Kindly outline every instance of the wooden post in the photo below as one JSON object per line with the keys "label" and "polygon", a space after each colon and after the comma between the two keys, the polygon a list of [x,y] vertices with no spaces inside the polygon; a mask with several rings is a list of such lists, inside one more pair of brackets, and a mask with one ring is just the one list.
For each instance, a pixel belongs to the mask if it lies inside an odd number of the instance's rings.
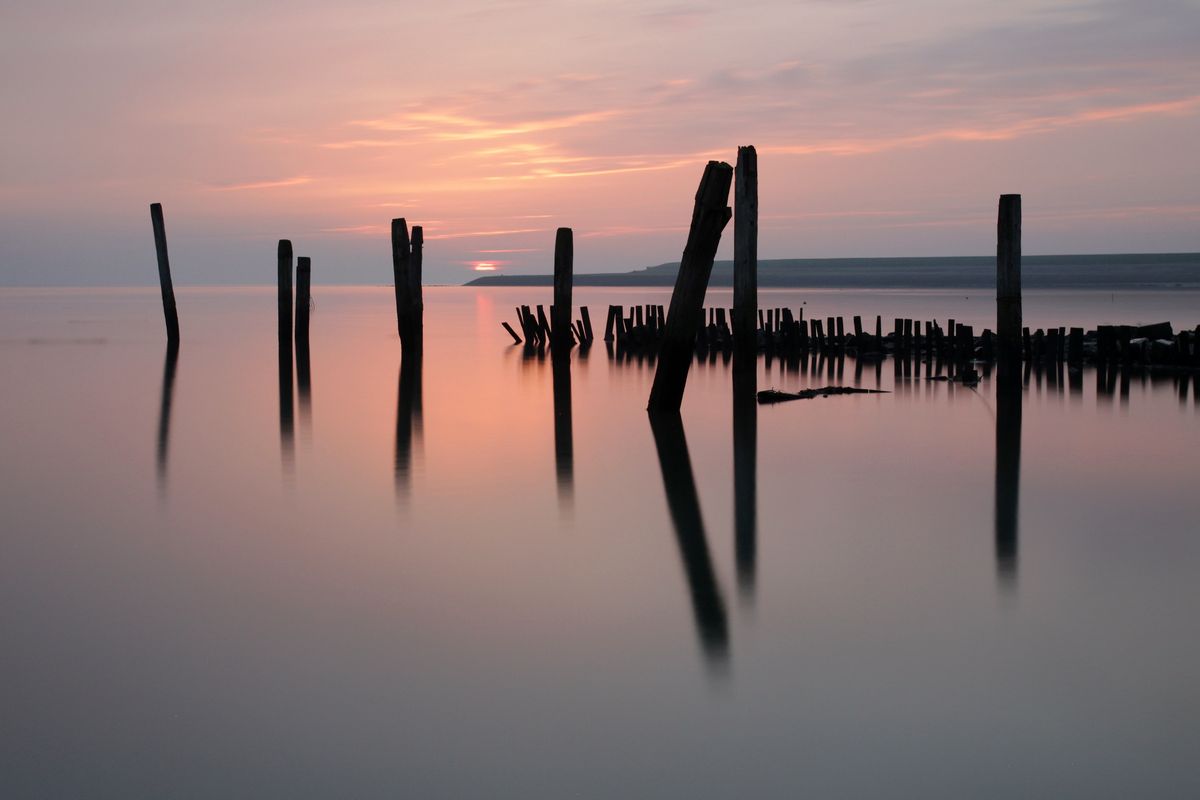
{"label": "wooden post", "polygon": [[999,359],[1020,359],[1022,322],[1021,279],[1021,197],[1018,193],[1000,196],[998,213],[997,232],[997,346]]}
{"label": "wooden post", "polygon": [[409,316],[410,334],[411,343],[408,349],[421,348],[423,343],[423,301],[422,280],[423,258],[423,227],[414,225],[412,229],[411,242],[411,248],[408,273],[408,300],[410,305]]}
{"label": "wooden post", "polygon": [[391,230],[391,237],[394,284],[398,334],[403,344],[406,338],[406,330],[410,309],[409,296],[410,286],[408,274],[411,251],[407,224],[404,218],[392,219]]}
{"label": "wooden post", "polygon": [[150,208],[157,258],[161,292],[168,342],[177,344],[180,338],[177,311],[169,262],[162,207],[160,203],[152,203]]}
{"label": "wooden post", "polygon": [[289,352],[289,360],[293,328],[292,308],[293,300],[293,249],[290,240],[282,239],[278,241],[277,256],[277,290],[278,312],[278,335],[281,347],[286,341]]}
{"label": "wooden post", "polygon": [[307,345],[309,333],[310,282],[311,268],[311,259],[307,257],[298,257],[296,261],[295,329],[295,340],[298,347],[302,344]]}
{"label": "wooden post", "polygon": [[724,162],[709,161],[696,194],[694,210],[688,238],[682,257],[667,316],[666,324],[647,409],[657,412],[679,412],[692,358],[692,351],[701,319],[701,310],[721,234],[733,213],[727,204],[733,169]]}
{"label": "wooden post", "polygon": [[554,257],[554,301],[551,311],[551,339],[552,353],[559,355],[569,353],[572,345],[571,325],[572,321],[573,236],[571,228],[559,227],[556,234]]}
{"label": "wooden post", "polygon": [[583,331],[587,343],[590,344],[594,339],[594,333],[590,317],[588,306],[581,306],[581,319]]}
{"label": "wooden post", "polygon": [[758,185],[756,149],[752,146],[738,147],[734,189],[734,265],[733,294],[734,308],[732,322],[734,345],[743,352],[756,351],[755,321],[757,317],[757,249],[758,227]]}

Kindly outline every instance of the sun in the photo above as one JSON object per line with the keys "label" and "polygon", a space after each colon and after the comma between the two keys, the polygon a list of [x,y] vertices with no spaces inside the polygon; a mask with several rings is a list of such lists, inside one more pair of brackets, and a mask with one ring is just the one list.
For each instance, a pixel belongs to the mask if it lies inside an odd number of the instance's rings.
{"label": "sun", "polygon": [[474,262],[472,268],[475,271],[494,271],[498,268],[494,262],[484,261],[477,262]]}

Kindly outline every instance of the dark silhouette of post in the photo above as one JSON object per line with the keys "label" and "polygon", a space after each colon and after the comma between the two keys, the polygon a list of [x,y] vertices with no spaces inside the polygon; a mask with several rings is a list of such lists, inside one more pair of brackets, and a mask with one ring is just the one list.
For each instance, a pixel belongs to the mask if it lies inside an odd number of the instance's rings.
{"label": "dark silhouette of post", "polygon": [[169,434],[173,394],[179,347],[178,340],[169,340],[165,356],[160,401],[160,413],[158,423],[156,442],[156,471],[160,493],[165,491],[167,474]]}
{"label": "dark silhouette of post", "polygon": [[292,288],[293,252],[291,240],[281,239],[278,244],[277,255],[278,289],[278,359],[281,445],[285,466],[291,466],[294,453],[293,353],[292,349],[293,333],[292,307],[293,303]]}
{"label": "dark silhouette of post", "polygon": [[402,354],[398,391],[394,468],[396,493],[401,497],[407,495],[411,487],[414,439],[419,439],[422,433],[422,400],[423,360],[420,350]]}
{"label": "dark silhouette of post", "polygon": [[410,307],[409,315],[410,337],[412,344],[409,349],[423,347],[423,291],[422,286],[423,254],[423,226],[415,225],[412,228],[408,277],[408,295]]}
{"label": "dark silhouette of post", "polygon": [[711,663],[723,663],[729,658],[729,644],[727,613],[718,586],[707,543],[702,516],[681,418],[678,413],[651,413],[649,417],[659,459],[667,502],[687,580],[698,635],[705,654]]}
{"label": "dark silhouette of post", "polygon": [[649,410],[660,412],[679,412],[697,334],[702,322],[702,306],[721,234],[733,213],[727,204],[733,170],[724,162],[709,161],[696,194],[693,217],[670,303],[648,405]]}
{"label": "dark silhouette of post", "polygon": [[995,457],[995,552],[997,573],[1002,581],[1010,582],[1016,578],[1018,551],[1018,514],[1022,413],[1022,383],[1019,360],[1012,358],[997,362],[996,399],[997,403]]}
{"label": "dark silhouette of post", "polygon": [[757,391],[756,387],[757,355],[755,351],[738,350],[733,356],[733,413],[735,557],[739,591],[744,598],[752,598],[755,584],[757,553],[757,522],[756,517],[757,495]]}
{"label": "dark silhouette of post", "polygon": [[560,500],[568,503],[573,500],[573,441],[571,367],[569,355],[560,356],[552,353],[551,359],[554,417],[554,436],[557,485]]}
{"label": "dark silhouette of post", "polygon": [[160,203],[152,203],[150,208],[156,251],[161,292],[168,342],[178,344],[180,337],[177,311],[170,268],[162,207]]}
{"label": "dark silhouette of post", "polygon": [[392,219],[391,237],[397,322],[397,327],[403,350],[408,351],[420,346],[423,335],[423,302],[421,298],[421,275],[423,236],[420,226],[414,226],[411,242],[405,218]]}
{"label": "dark silhouette of post", "polygon": [[999,360],[1019,360],[1021,351],[1022,319],[1021,278],[1021,197],[1018,193],[1000,196],[998,211],[997,234],[997,356]]}
{"label": "dark silhouette of post", "polygon": [[756,338],[757,320],[757,249],[758,227],[758,189],[756,149],[752,146],[738,147],[734,186],[734,227],[733,330],[734,344],[741,352],[755,352],[757,348]]}
{"label": "dark silhouette of post", "polygon": [[572,229],[563,227],[557,229],[554,256],[554,299],[551,314],[551,344],[552,354],[560,357],[568,354],[572,346],[573,339],[571,330],[572,322],[573,239]]}
{"label": "dark silhouette of post", "polygon": [[310,257],[297,257],[296,262],[295,327],[295,340],[298,347],[302,342],[307,344],[309,332],[310,289],[311,261]]}

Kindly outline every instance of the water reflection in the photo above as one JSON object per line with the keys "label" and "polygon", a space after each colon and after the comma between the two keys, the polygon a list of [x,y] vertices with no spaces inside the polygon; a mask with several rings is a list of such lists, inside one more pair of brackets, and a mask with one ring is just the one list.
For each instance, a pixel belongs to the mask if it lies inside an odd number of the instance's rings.
{"label": "water reflection", "polygon": [[651,414],[649,419],[656,446],[668,506],[685,572],[699,640],[708,663],[714,666],[722,666],[729,661],[729,639],[726,609],[718,585],[708,547],[698,496],[680,414]]}
{"label": "water reflection", "polygon": [[161,388],[160,411],[158,422],[156,444],[156,470],[159,493],[165,495],[167,482],[169,432],[175,377],[178,357],[179,345],[178,340],[169,340],[165,355]]}
{"label": "water reflection", "polygon": [[413,462],[414,441],[420,442],[423,431],[422,410],[423,388],[423,348],[418,345],[411,348],[403,354],[399,374],[395,442],[394,477],[397,497],[407,497],[411,489]]}
{"label": "water reflection", "polygon": [[1018,551],[1018,515],[1023,389],[1018,373],[1019,365],[1011,362],[1002,362],[998,365],[996,384],[995,506],[994,511],[996,569],[1002,583],[1011,584],[1016,579]]}
{"label": "water reflection", "polygon": [[568,507],[573,504],[573,476],[574,472],[570,353],[552,356],[552,375],[554,418],[554,434],[556,471],[559,501]]}
{"label": "water reflection", "polygon": [[296,372],[300,421],[303,438],[311,440],[312,425],[310,352],[308,336],[306,330],[302,336],[297,328],[296,347]]}
{"label": "water reflection", "polygon": [[734,355],[733,372],[734,505],[735,556],[740,596],[745,600],[753,600],[756,572],[757,544],[757,358],[751,353],[749,358],[738,352]]}

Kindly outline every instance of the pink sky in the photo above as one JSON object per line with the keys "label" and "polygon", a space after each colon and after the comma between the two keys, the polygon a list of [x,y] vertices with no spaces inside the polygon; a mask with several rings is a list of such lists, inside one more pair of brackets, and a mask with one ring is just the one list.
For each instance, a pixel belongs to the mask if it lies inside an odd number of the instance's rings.
{"label": "pink sky", "polygon": [[143,283],[155,278],[147,205],[163,202],[178,283],[271,282],[275,239],[287,236],[314,259],[314,276],[324,282],[388,282],[388,221],[395,215],[425,226],[427,282],[462,282],[482,263],[511,272],[550,272],[555,227],[574,227],[576,271],[620,271],[679,258],[696,183],[708,158],[733,161],[738,144],[756,144],[760,155],[761,257],[987,254],[994,246],[994,206],[1003,191],[1024,194],[1026,253],[1200,250],[1200,6],[1190,2],[972,2],[953,0],[684,3],[628,2],[273,2],[115,0],[6,8],[0,46],[5,123],[0,129],[0,283]]}

